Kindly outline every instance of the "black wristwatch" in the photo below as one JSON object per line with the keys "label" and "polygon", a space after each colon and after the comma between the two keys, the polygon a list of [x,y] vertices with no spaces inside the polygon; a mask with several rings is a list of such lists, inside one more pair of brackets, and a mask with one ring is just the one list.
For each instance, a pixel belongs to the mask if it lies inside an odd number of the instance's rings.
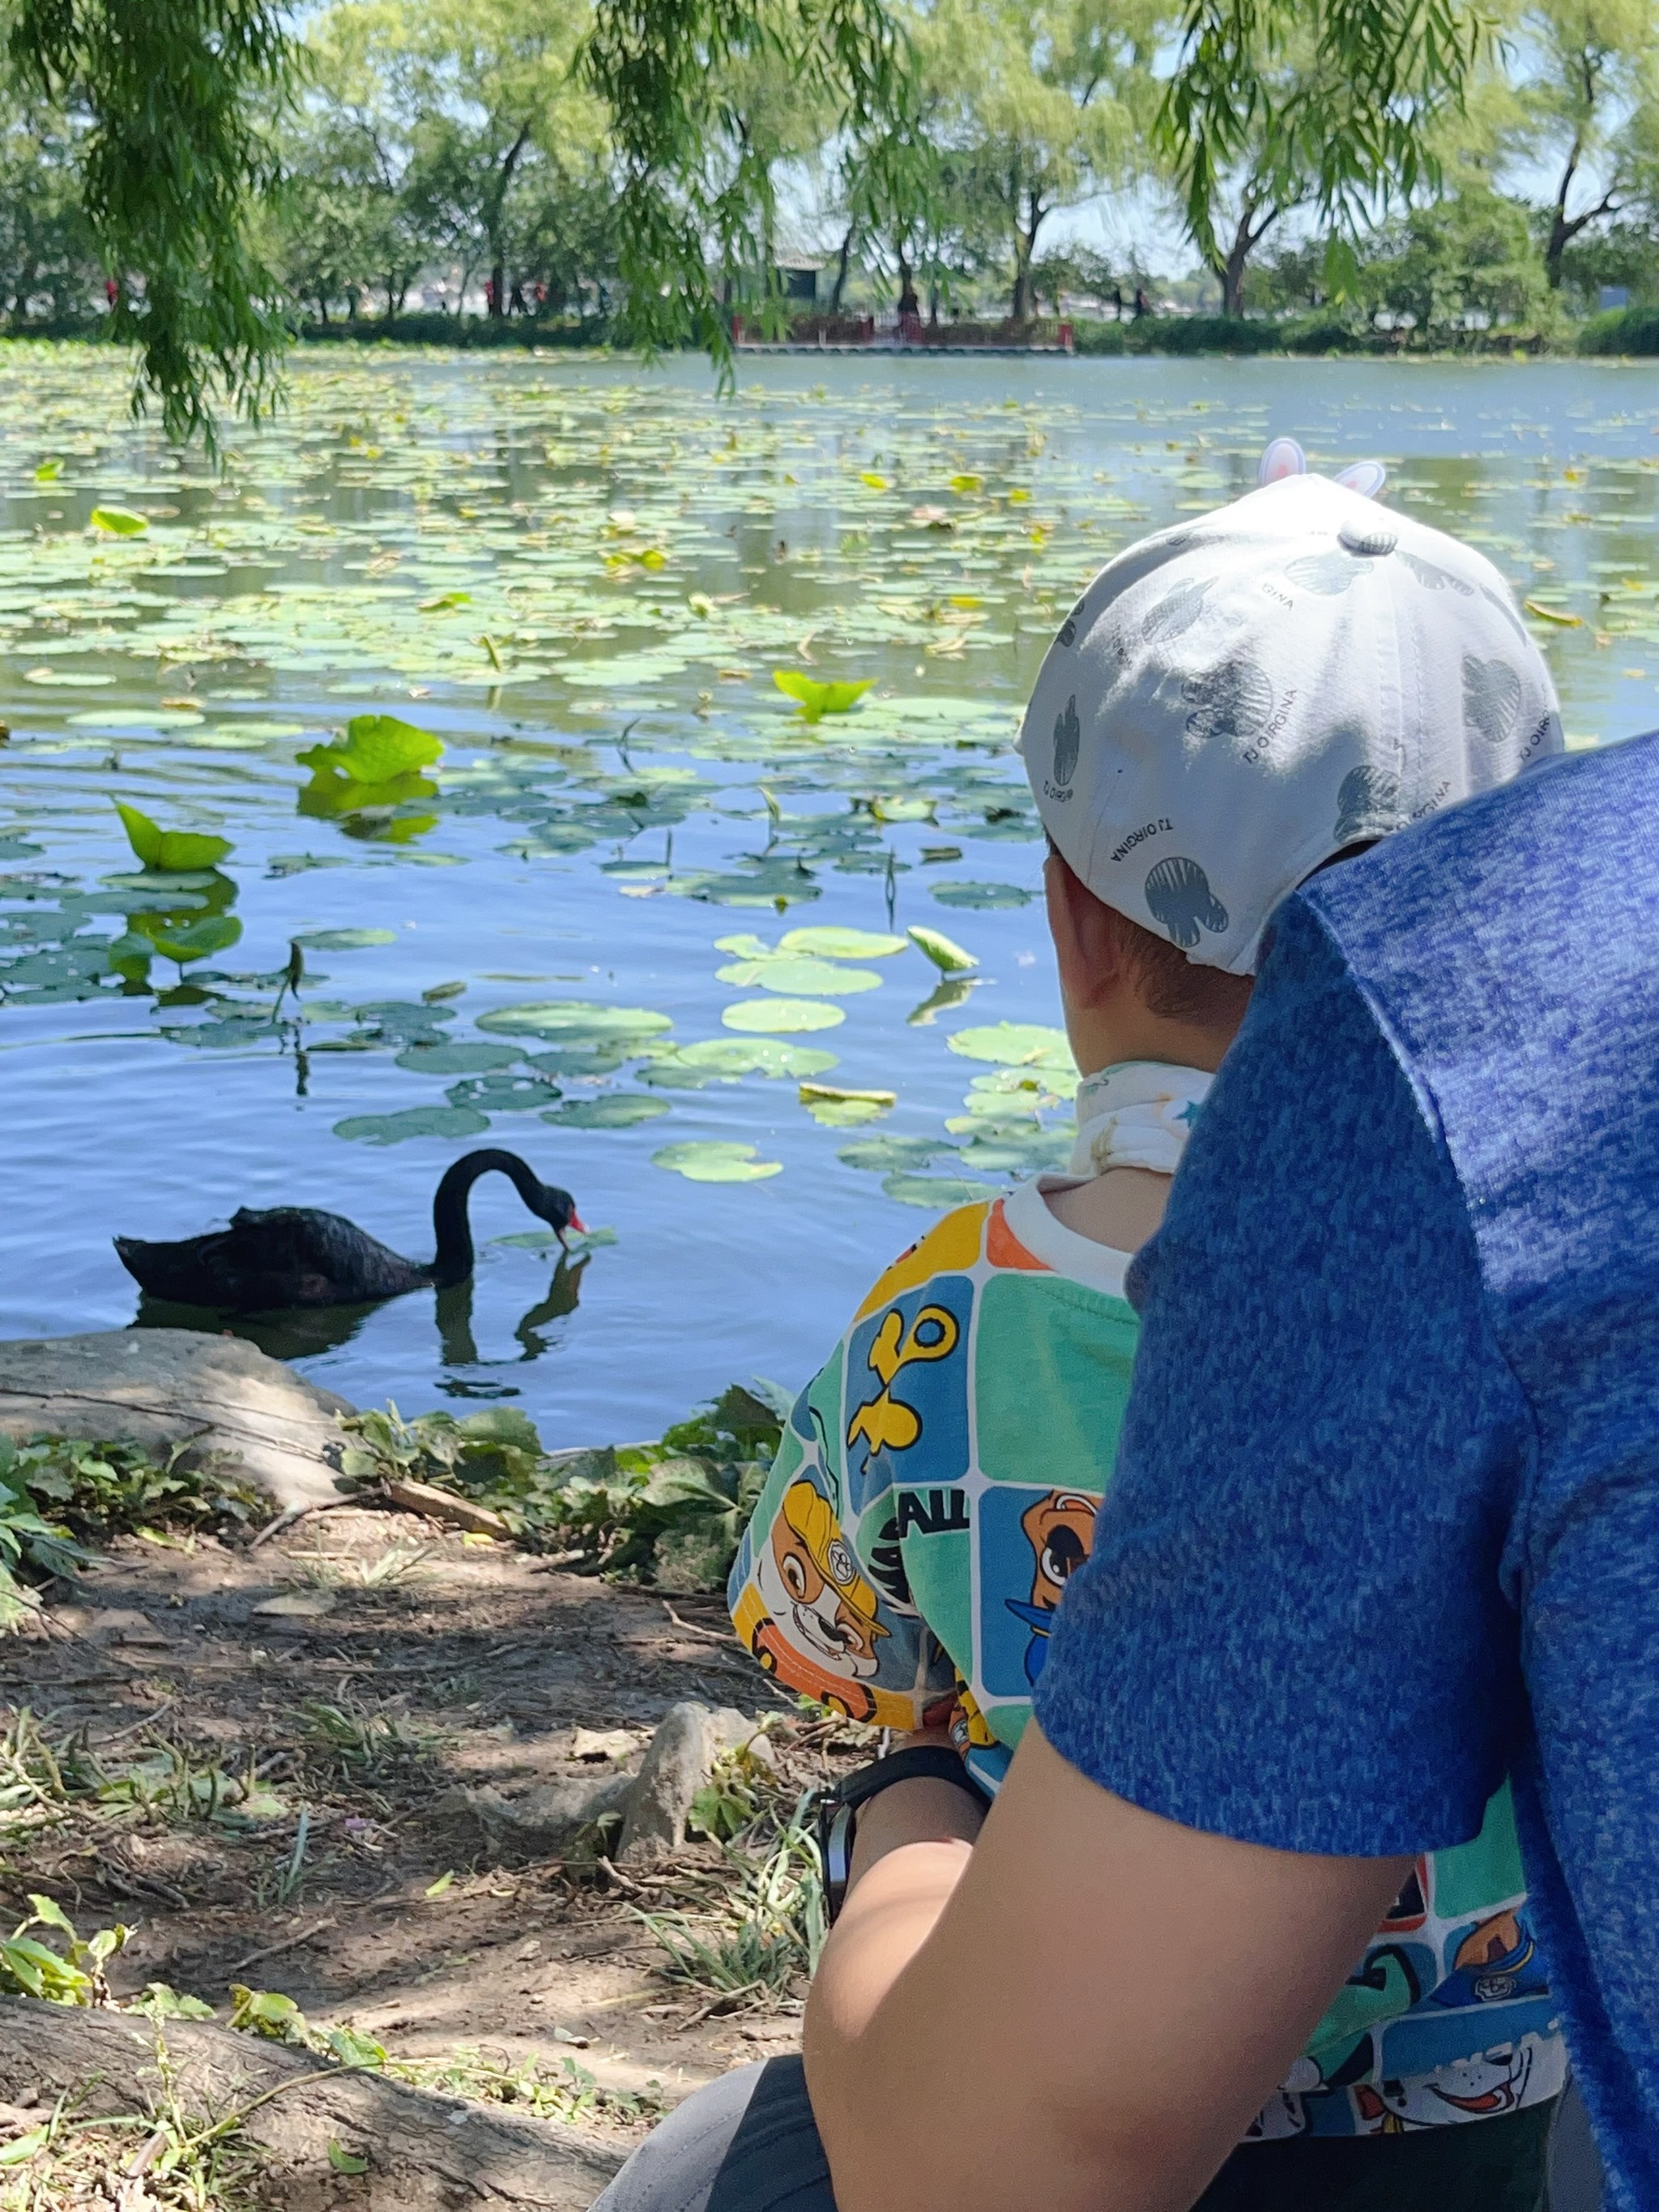
{"label": "black wristwatch", "polygon": [[819,1798],[817,1808],[817,1839],[823,1864],[827,1918],[833,1924],[843,1905],[848,1884],[858,1808],[894,1784],[918,1778],[933,1778],[949,1782],[973,1796],[981,1811],[989,1804],[988,1794],[974,1780],[959,1755],[949,1747],[929,1744],[903,1749],[853,1772]]}

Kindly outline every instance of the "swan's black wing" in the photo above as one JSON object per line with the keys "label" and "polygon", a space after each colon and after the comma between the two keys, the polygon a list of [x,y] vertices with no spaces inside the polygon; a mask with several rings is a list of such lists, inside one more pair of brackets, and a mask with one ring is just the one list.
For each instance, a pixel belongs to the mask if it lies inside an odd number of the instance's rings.
{"label": "swan's black wing", "polygon": [[117,1238],[117,1250],[128,1270],[151,1296],[242,1312],[356,1303],[397,1295],[429,1279],[429,1274],[378,1243],[345,1218],[317,1209],[285,1207],[265,1210],[240,1209],[226,1230],[171,1243]]}

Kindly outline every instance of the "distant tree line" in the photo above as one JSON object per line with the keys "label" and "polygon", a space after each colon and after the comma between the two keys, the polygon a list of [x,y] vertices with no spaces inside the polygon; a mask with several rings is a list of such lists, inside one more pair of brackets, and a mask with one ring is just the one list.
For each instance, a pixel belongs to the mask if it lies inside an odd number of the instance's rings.
{"label": "distant tree line", "polygon": [[[1659,0],[1542,0],[1475,16],[1451,0],[1377,0],[1413,36],[1463,41],[1462,64],[1395,78],[1389,101],[1310,6],[1169,6],[1164,0],[892,0],[890,5],[744,0],[740,21],[708,0],[690,53],[625,52],[600,0],[338,0],[307,22],[284,80],[253,88],[246,252],[270,306],[322,325],[482,306],[485,317],[684,337],[715,307],[781,325],[788,309],[778,264],[806,246],[822,264],[817,304],[830,314],[878,302],[928,318],[985,312],[1019,320],[1079,299],[1130,314],[1161,291],[1129,248],[1116,257],[1056,246],[1054,216],[1087,200],[1173,210],[1185,228],[1198,280],[1185,296],[1228,317],[1336,313],[1435,332],[1489,324],[1547,330],[1622,286],[1634,302],[1659,302]],[[69,78],[15,69],[0,119],[0,313],[12,328],[58,326],[142,301],[84,184],[99,114]]]}

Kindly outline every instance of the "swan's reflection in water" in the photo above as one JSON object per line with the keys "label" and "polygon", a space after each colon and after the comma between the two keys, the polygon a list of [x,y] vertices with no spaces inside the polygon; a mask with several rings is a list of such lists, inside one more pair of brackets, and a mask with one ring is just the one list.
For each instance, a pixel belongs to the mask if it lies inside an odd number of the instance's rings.
{"label": "swan's reflection in water", "polygon": [[[473,1330],[474,1278],[433,1294],[444,1375],[438,1386],[446,1395],[488,1398],[518,1395],[513,1384],[487,1379],[488,1370],[533,1362],[552,1348],[554,1339],[543,1332],[578,1309],[581,1279],[592,1255],[584,1255],[574,1260],[562,1256],[544,1295],[521,1316],[513,1333],[520,1351],[512,1358],[482,1358]],[[170,1302],[141,1294],[133,1328],[185,1329],[241,1337],[270,1357],[290,1362],[313,1358],[352,1341],[370,1316],[385,1310],[380,1303],[243,1314]]]}

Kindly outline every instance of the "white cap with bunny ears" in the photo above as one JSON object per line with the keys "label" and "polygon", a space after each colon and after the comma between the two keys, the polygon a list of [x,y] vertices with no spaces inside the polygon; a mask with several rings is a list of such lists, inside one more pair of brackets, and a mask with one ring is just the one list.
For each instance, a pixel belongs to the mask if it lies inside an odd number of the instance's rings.
{"label": "white cap with bunny ears", "polygon": [[1103,568],[1076,605],[1043,661],[1024,717],[1019,744],[1044,826],[1063,858],[1102,901],[1180,946],[1193,961],[1234,973],[1254,972],[1263,925],[1281,899],[1331,857],[1504,781],[1563,749],[1558,704],[1550,675],[1498,571],[1471,547],[1365,496],[1382,483],[1380,464],[1358,464],[1349,483],[1305,472],[1299,447],[1282,439],[1264,455],[1261,487],[1231,505],[1139,541]]}

